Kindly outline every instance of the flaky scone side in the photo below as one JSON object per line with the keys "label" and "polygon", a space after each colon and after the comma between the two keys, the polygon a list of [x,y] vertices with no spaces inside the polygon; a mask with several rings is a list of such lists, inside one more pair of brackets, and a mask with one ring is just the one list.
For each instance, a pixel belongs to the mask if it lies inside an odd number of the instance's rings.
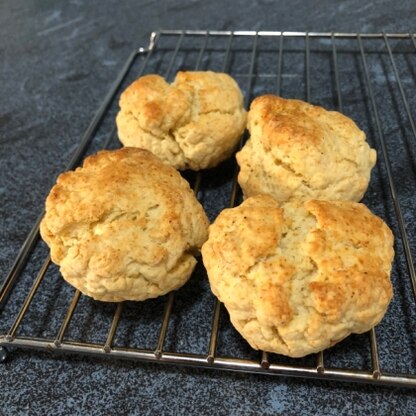
{"label": "flaky scone side", "polygon": [[116,118],[119,139],[124,145],[147,149],[169,164],[180,170],[188,169],[199,170],[213,167],[230,157],[246,127],[246,112],[243,106],[243,97],[237,83],[228,74],[209,71],[180,71],[171,85],[161,76],[152,74],[141,77],[132,83],[120,96],[120,110]]}
{"label": "flaky scone side", "polygon": [[249,198],[238,207],[224,210],[210,227],[209,238],[202,248],[203,261],[207,271],[212,291],[225,305],[234,326],[253,348],[294,357],[299,357],[326,349],[353,333],[363,333],[379,323],[386,311],[392,296],[392,286],[390,280],[391,265],[394,253],[392,233],[382,220],[371,213],[364,205],[349,201],[335,201],[331,202],[312,200],[305,202],[286,203],[281,206],[270,196],[260,195]]}
{"label": "flaky scone side", "polygon": [[248,115],[248,128],[251,136],[241,151],[236,156],[240,169],[238,180],[246,198],[261,193],[269,194],[281,202],[312,199],[329,200],[361,200],[368,186],[372,169],[376,161],[376,152],[367,144],[365,135],[351,119],[336,111],[328,111],[321,107],[312,105],[299,100],[287,99],[271,95],[257,97],[252,103]]}
{"label": "flaky scone side", "polygon": [[204,211],[187,183],[175,169],[162,163],[159,159],[146,150],[131,148],[125,148],[115,151],[103,151],[87,158],[81,168],[61,174],[46,200],[46,212],[40,227],[41,235],[50,248],[52,261],[58,265],[65,280],[85,294],[101,301],[142,300],[162,295],[181,286],[188,280],[196,263],[195,254],[206,239],[209,222]]}

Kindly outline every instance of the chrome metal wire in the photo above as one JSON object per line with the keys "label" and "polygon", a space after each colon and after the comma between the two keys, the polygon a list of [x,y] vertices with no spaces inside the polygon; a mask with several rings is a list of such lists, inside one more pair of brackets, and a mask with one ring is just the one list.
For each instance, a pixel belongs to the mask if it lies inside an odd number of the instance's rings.
{"label": "chrome metal wire", "polygon": [[[243,40],[249,54],[247,71],[240,74],[245,83],[245,106],[249,105],[256,87],[255,81],[265,77],[276,83],[275,93],[282,94],[285,58],[292,42],[303,45],[304,63],[305,97],[307,101],[313,101],[312,91],[314,43],[324,41],[332,67],[332,80],[328,80],[334,87],[337,109],[343,113],[345,96],[340,69],[340,42],[356,42],[355,53],[361,60],[366,89],[371,107],[376,135],[386,173],[386,178],[397,221],[411,285],[416,303],[416,279],[410,242],[384,135],[377,97],[373,84],[371,69],[366,51],[366,42],[379,42],[378,52],[384,47],[384,52],[389,59],[413,137],[416,139],[416,129],[408,93],[405,89],[391,44],[398,41],[407,42],[416,49],[416,42],[414,33],[405,34],[318,32],[304,32],[163,30],[152,34],[148,46],[132,52],[81,140],[79,146],[68,164],[67,169],[73,169],[78,165],[93,140],[111,105],[115,104],[122,84],[131,73],[134,67],[138,66],[137,77],[149,72],[159,51],[160,44],[168,38],[175,41],[162,51],[168,59],[164,76],[169,79],[175,70],[180,66],[178,56],[186,49],[188,41],[196,41],[198,45],[190,47],[195,58],[194,70],[200,70],[205,63],[204,58],[212,52],[212,43],[224,45],[220,51],[222,72],[230,72],[239,50],[235,45]],[[206,354],[188,353],[166,349],[170,318],[175,305],[175,293],[167,295],[158,332],[155,336],[155,348],[145,348],[114,345],[114,341],[121,330],[120,323],[124,320],[125,310],[124,303],[115,304],[110,324],[103,342],[94,343],[68,339],[68,329],[81,306],[79,301],[82,296],[78,290],[74,293],[56,333],[52,338],[21,335],[22,323],[42,286],[50,261],[49,255],[44,261],[9,328],[4,334],[0,334],[0,348],[8,347],[38,349],[155,362],[270,375],[370,383],[381,385],[416,387],[416,374],[390,373],[381,370],[383,359],[374,328],[368,333],[370,357],[367,371],[360,368],[332,368],[323,352],[315,356],[315,365],[285,364],[262,350],[258,360],[248,360],[237,356],[225,357],[218,353],[217,346],[221,331],[222,305],[217,299],[212,310],[210,332],[207,338]],[[0,314],[13,292],[14,287],[37,245],[40,215],[18,255],[13,267],[0,288]],[[256,67],[261,48],[261,42],[269,37],[273,43],[272,64],[274,70],[270,73],[262,73]],[[238,170],[237,166],[233,176],[228,206],[233,208],[238,202],[239,190],[237,180]],[[113,122],[111,130],[105,137],[101,148],[107,148],[116,136],[116,129]],[[195,174],[193,188],[197,196],[203,185],[203,172]]]}

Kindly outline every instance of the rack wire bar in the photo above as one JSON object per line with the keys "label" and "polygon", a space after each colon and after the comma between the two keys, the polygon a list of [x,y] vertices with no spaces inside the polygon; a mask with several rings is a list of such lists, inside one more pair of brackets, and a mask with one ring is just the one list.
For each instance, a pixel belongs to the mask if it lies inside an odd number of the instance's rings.
{"label": "rack wire bar", "polygon": [[[416,129],[414,119],[411,113],[410,106],[403,87],[402,83],[393,54],[391,48],[388,38],[384,35],[384,40],[392,65],[392,66],[402,98],[408,117],[410,123],[413,134],[416,139]],[[416,285],[416,282],[413,283]]]}
{"label": "rack wire bar", "polygon": [[39,237],[39,232],[38,232],[40,224],[44,215],[43,210],[35,222],[34,226],[30,232],[18,254],[16,259],[13,264],[10,270],[8,275],[3,283],[0,288],[0,312],[6,302],[11,291],[17,279],[20,275],[24,268],[29,257],[38,241]]}
{"label": "rack wire bar", "polygon": [[233,40],[233,34],[230,34],[227,45],[224,55],[224,59],[223,63],[222,72],[228,72],[230,64],[230,53]]}
{"label": "rack wire bar", "polygon": [[338,62],[336,45],[334,36],[332,33],[331,40],[332,44],[333,64],[334,69],[335,81],[337,96],[337,103],[338,109],[342,114],[343,112],[343,107],[341,91],[340,84],[338,66]]}
{"label": "rack wire bar", "polygon": [[170,292],[168,296],[168,298],[167,302],[165,306],[163,317],[162,324],[158,340],[156,348],[154,352],[155,357],[159,359],[161,358],[163,350],[163,346],[165,341],[167,330],[172,309],[174,298],[174,293]]}
{"label": "rack wire bar", "polygon": [[261,362],[261,367],[267,369],[270,367],[269,356],[268,352],[264,351],[262,351]]}
{"label": "rack wire bar", "polygon": [[74,294],[73,298],[67,311],[63,322],[54,341],[55,346],[59,347],[61,344],[65,335],[67,329],[71,320],[76,307],[80,298],[81,292],[77,289]]}
{"label": "rack wire bar", "polygon": [[183,41],[184,37],[184,33],[181,33],[174,51],[165,74],[165,77],[167,80],[172,70],[174,64],[181,45]]}
{"label": "rack wire bar", "polygon": [[318,373],[323,373],[325,372],[324,359],[323,351],[320,351],[317,355],[317,361],[316,368]]}
{"label": "rack wire bar", "polygon": [[307,31],[305,38],[305,58],[306,78],[306,101],[309,102],[311,101],[310,80],[310,51],[309,38],[309,34]]}
{"label": "rack wire bar", "polygon": [[[245,104],[246,108],[248,107],[252,92],[253,77],[254,73],[254,69],[256,58],[257,48],[258,42],[258,38],[257,33],[255,37],[254,37],[252,50],[250,63],[249,72],[249,76],[247,89],[247,93],[245,97]],[[239,142],[242,143],[242,141]]]}
{"label": "rack wire bar", "polygon": [[[231,31],[211,30],[207,33],[212,36],[227,36],[232,35],[238,37],[252,36],[267,37],[276,37],[280,36],[291,37],[305,37],[307,32],[310,37],[325,38],[330,38],[333,34],[335,38],[355,39],[359,35],[365,39],[378,39],[384,37],[384,32],[374,33],[366,33],[328,32],[316,32],[294,31],[249,31],[235,30]],[[187,35],[202,36],[206,34],[206,30],[163,30],[153,33],[159,33],[162,35],[178,35],[183,34]],[[411,33],[388,33],[386,36],[393,39],[407,39],[415,34]]]}
{"label": "rack wire bar", "polygon": [[41,268],[33,284],[31,289],[24,302],[18,314],[7,335],[7,337],[9,340],[13,339],[19,326],[31,303],[45,275],[51,261],[50,256],[48,255]]}
{"label": "rack wire bar", "polygon": [[[13,346],[31,349],[45,349],[51,352],[79,353],[105,357],[153,362],[163,362],[169,364],[210,368],[214,368],[206,359],[205,355],[195,354],[186,354],[165,352],[161,358],[157,359],[152,350],[114,347],[108,353],[104,351],[101,344],[86,343],[66,341],[62,343],[60,347],[56,347],[51,339],[16,337],[13,342]],[[286,376],[317,379],[321,379],[322,375],[313,367],[278,364],[271,364],[266,370],[256,361],[235,358],[217,357],[215,361],[215,369],[249,373],[259,373],[277,376]],[[337,381],[353,381],[379,385],[409,387],[416,387],[416,376],[410,375],[401,375],[386,373],[381,374],[379,378],[375,379],[372,372],[360,370],[350,370],[334,368],[325,368],[325,379]],[[5,342],[4,337],[0,336],[0,343]]]}
{"label": "rack wire bar", "polygon": [[207,47],[209,36],[208,30],[205,36],[204,43],[202,47],[198,56],[197,62],[195,66],[195,71],[199,70],[200,68],[203,56]]}
{"label": "rack wire bar", "polygon": [[[370,69],[363,43],[364,39],[383,42],[382,52],[390,58],[392,72],[397,82],[413,135],[416,139],[416,125],[411,111],[410,96],[406,95],[390,41],[403,40],[416,46],[415,34],[390,34],[378,33],[368,34],[331,32],[325,33],[313,32],[219,31],[192,31],[180,30],[152,32],[148,47],[136,49],[129,57],[82,138],[80,145],[70,160],[67,169],[73,169],[80,161],[97,132],[110,106],[114,104],[119,88],[136,61],[140,67],[136,77],[144,74],[150,66],[159,65],[161,60],[151,60],[152,55],[158,51],[159,40],[165,37],[170,46],[161,49],[166,79],[177,65],[178,54],[184,49],[196,59],[194,70],[199,70],[207,52],[209,61],[219,57],[223,61],[222,70],[247,80],[245,102],[247,108],[251,97],[255,80],[277,82],[276,94],[281,94],[283,78],[283,61],[291,62],[291,54],[285,54],[285,39],[293,38],[289,41],[301,46],[292,50],[296,55],[304,54],[305,70],[302,76],[305,81],[305,95],[307,100],[311,101],[311,77],[316,73],[311,71],[311,58],[315,52],[315,39],[326,39],[322,44],[333,66],[332,83],[335,87],[338,110],[343,111],[341,83],[339,68],[344,57],[338,53],[345,42],[337,42],[341,39],[355,43],[353,53],[361,58],[364,76],[372,113],[371,123],[375,126],[378,144],[381,149],[386,170],[389,185],[403,245],[413,292],[416,298],[414,265],[402,209],[396,190],[386,145],[372,83]],[[221,356],[216,350],[220,334],[221,304],[216,298],[212,314],[212,322],[207,354],[184,353],[164,349],[175,295],[171,293],[167,296],[160,331],[155,331],[156,347],[151,349],[133,348],[128,345],[114,346],[113,342],[123,315],[123,303],[117,303],[104,340],[96,343],[82,342],[77,339],[69,340],[65,335],[79,305],[80,291],[74,293],[55,338],[25,336],[20,326],[37,292],[42,292],[44,285],[40,285],[50,263],[49,256],[37,274],[22,306],[16,310],[16,316],[8,332],[0,335],[0,355],[8,348],[46,349],[53,352],[73,353],[115,358],[136,360],[250,373],[329,380],[348,381],[416,388],[416,375],[412,369],[408,374],[383,372],[380,368],[383,356],[377,344],[376,332],[374,328],[368,333],[372,363],[364,370],[360,368],[339,368],[335,366],[325,366],[324,353],[317,353],[315,365],[287,364],[279,363],[278,357],[271,358],[267,352],[262,351],[257,360],[247,360],[237,356]],[[18,255],[0,290],[0,314],[13,292],[14,283],[19,277],[38,241],[38,229],[43,213],[38,219]],[[233,207],[237,202],[239,189],[237,181],[238,169],[237,165],[233,175],[228,206]],[[239,53],[251,52],[249,68],[243,71],[234,70]],[[99,143],[106,149],[117,134],[114,122],[109,128],[110,134]],[[274,37],[272,53],[259,47],[260,38]],[[203,173],[199,172],[194,175],[193,191],[197,195],[201,186]],[[218,36],[223,37],[224,46],[220,49],[209,47],[209,40]],[[274,70],[261,71],[261,62],[267,56]],[[237,37],[250,39],[251,46],[237,47]],[[199,43],[188,43],[184,42],[188,36],[195,36]]]}
{"label": "rack wire bar", "polygon": [[[395,184],[392,173],[390,160],[387,152],[384,135],[383,134],[379,114],[374,95],[370,78],[370,75],[362,41],[360,33],[357,37],[363,63],[367,87],[372,105],[377,128],[378,136],[384,160],[389,184],[390,192],[392,197],[397,218],[408,269],[412,283],[416,281],[416,277],[413,260],[406,230],[405,222],[403,216],[398,197]],[[415,289],[413,293],[416,301],[416,292]],[[414,290],[416,287],[412,286]]]}
{"label": "rack wire bar", "polygon": [[373,377],[377,379],[380,378],[381,374],[380,366],[379,361],[378,348],[376,338],[375,328],[373,328],[369,331],[370,339],[371,351],[371,355],[372,369]]}
{"label": "rack wire bar", "polygon": [[278,64],[277,69],[277,84],[276,91],[277,95],[280,95],[281,91],[281,87],[282,75],[281,77],[282,72],[283,54],[283,45],[284,37],[280,35],[279,44]]}
{"label": "rack wire bar", "polygon": [[208,363],[212,364],[214,361],[216,353],[216,348],[218,337],[219,330],[219,326],[221,311],[221,304],[219,300],[215,297],[214,306],[214,310],[211,329],[211,333],[208,352],[206,359]]}
{"label": "rack wire bar", "polygon": [[195,193],[196,197],[200,189],[201,185],[202,175],[200,171],[196,174],[194,185],[193,188],[194,195]]}
{"label": "rack wire bar", "polygon": [[104,352],[109,353],[111,350],[112,343],[117,329],[118,323],[119,323],[123,308],[123,302],[118,302],[116,308],[111,325],[105,344],[103,348]]}

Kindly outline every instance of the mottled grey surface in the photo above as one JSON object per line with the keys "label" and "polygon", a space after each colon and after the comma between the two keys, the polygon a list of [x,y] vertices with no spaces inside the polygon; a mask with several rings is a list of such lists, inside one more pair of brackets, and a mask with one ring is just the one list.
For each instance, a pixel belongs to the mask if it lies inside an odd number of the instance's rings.
{"label": "mottled grey surface", "polygon": [[[149,33],[158,28],[171,28],[388,32],[406,32],[414,29],[416,5],[413,1],[392,2],[388,1],[280,1],[264,0],[235,2],[205,1],[106,1],[97,2],[34,0],[30,2],[5,0],[0,3],[0,196],[0,282],[4,279],[18,251],[41,209],[45,197],[59,172],[63,170],[97,109],[124,62],[135,47],[147,45]],[[415,391],[307,380],[286,379],[71,356],[52,356],[45,353],[13,350],[7,362],[0,365],[0,414],[97,414],[254,414],[388,414],[413,415],[416,411]],[[370,143],[378,149],[379,163],[374,171],[365,202],[392,227],[397,239],[393,279],[395,296],[386,318],[377,329],[382,369],[388,372],[416,372],[416,318],[398,226],[390,193],[373,110],[367,92],[357,42],[341,41],[337,44],[343,109],[367,132]],[[388,153],[413,252],[416,244],[416,225],[413,220],[416,197],[414,190],[416,149],[405,107],[383,42],[365,42],[373,87]],[[167,350],[206,353],[213,300],[202,268],[199,264],[193,279],[177,294],[166,342]],[[74,290],[61,280],[53,265],[19,330],[21,334],[51,337],[56,333]],[[141,304],[127,303],[114,344],[153,348],[165,299],[158,299]],[[310,92],[312,101],[335,109],[338,104],[332,61],[332,45],[326,40],[311,40]],[[115,307],[82,298],[68,333],[69,338],[103,343]],[[286,42],[282,73],[281,94],[306,99],[304,45],[297,40]],[[200,197],[212,220],[228,202],[232,161],[204,175]],[[255,69],[256,73],[248,99],[257,94],[276,91],[277,45],[268,39],[259,41]],[[351,337],[325,354],[326,365],[369,368],[367,335]],[[45,247],[40,244],[0,317],[0,335],[7,329],[46,253]],[[409,42],[392,42],[400,76],[415,117],[415,47]],[[247,95],[251,44],[236,39],[228,68]],[[224,313],[218,347],[219,354],[256,357],[230,326]],[[185,44],[174,63],[173,71],[195,65],[201,43],[200,39]],[[174,43],[168,39],[160,44],[147,69],[165,73]],[[225,44],[209,44],[201,69],[222,69]],[[117,107],[113,104],[89,151],[98,150],[107,136]],[[133,79],[141,65],[138,59],[126,82]],[[306,357],[302,363],[314,365],[314,357]]]}

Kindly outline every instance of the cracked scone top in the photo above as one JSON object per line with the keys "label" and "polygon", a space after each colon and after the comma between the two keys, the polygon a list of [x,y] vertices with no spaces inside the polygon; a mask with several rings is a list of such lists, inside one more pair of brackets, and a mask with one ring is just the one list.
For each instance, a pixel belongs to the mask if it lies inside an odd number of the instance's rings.
{"label": "cracked scone top", "polygon": [[285,99],[271,95],[266,95],[257,98],[252,102],[248,116],[249,139],[241,151],[236,155],[240,170],[238,181],[246,197],[261,193],[269,194],[282,203],[296,199],[347,200],[360,201],[367,189],[372,169],[376,161],[376,152],[367,144],[365,135],[352,120],[338,112],[326,110],[299,100]]}
{"label": "cracked scone top", "polygon": [[207,237],[209,223],[204,211],[187,183],[174,168],[164,164],[156,157],[146,150],[131,148],[125,148],[115,151],[102,151],[85,159],[83,167],[61,174],[46,200],[46,212],[40,227],[41,235],[50,248],[52,261],[58,265],[65,280],[85,294],[101,301],[144,300],[162,295],[181,286],[188,280],[196,263],[195,254]]}
{"label": "cracked scone top", "polygon": [[119,139],[126,146],[140,147],[149,150],[167,163],[181,170],[187,169],[198,170],[213,167],[230,156],[246,127],[246,112],[243,107],[243,96],[237,84],[228,74],[208,71],[178,72],[172,84],[167,83],[163,77],[154,74],[143,76],[132,83],[120,96],[120,110],[116,118]]}
{"label": "cracked scone top", "polygon": [[202,248],[203,261],[207,271],[212,291],[225,305],[234,326],[253,348],[298,358],[328,348],[352,333],[362,333],[370,329],[380,321],[385,313],[392,296],[390,277],[391,265],[394,253],[392,233],[382,220],[374,215],[362,204],[350,201],[323,201],[291,202],[280,205],[268,194],[247,198],[239,207],[223,210],[209,230],[209,238]]}

